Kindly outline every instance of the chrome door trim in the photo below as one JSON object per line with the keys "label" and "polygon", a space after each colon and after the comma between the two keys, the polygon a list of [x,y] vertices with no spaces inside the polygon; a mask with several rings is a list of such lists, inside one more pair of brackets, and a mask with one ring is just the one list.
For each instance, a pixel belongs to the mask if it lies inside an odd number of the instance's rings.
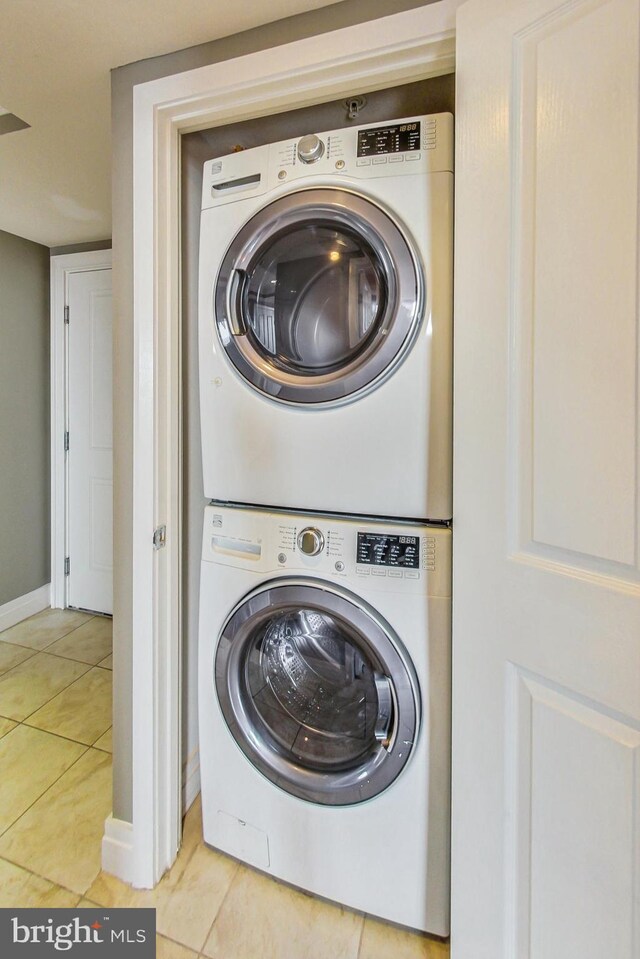
{"label": "chrome door trim", "polygon": [[[318,580],[279,580],[260,586],[238,603],[224,624],[215,650],[214,685],[224,719],[237,744],[250,762],[273,783],[297,798],[318,804],[337,806],[355,804],[372,798],[388,787],[400,774],[410,756],[418,734],[420,719],[419,688],[414,669],[390,626],[372,610],[365,609],[354,595]],[[330,614],[346,626],[349,639],[362,648],[378,673],[387,682],[393,705],[393,726],[384,742],[378,735],[365,761],[353,767],[334,772],[312,770],[292,760],[273,736],[256,709],[248,689],[245,666],[248,652],[251,648],[256,629],[280,610],[301,607]],[[379,715],[377,733],[390,724],[388,716]],[[380,704],[382,714],[391,707],[387,701]]]}
{"label": "chrome door trim", "polygon": [[[241,375],[255,389],[278,401],[299,404],[322,404],[347,400],[360,392],[373,387],[396,367],[412,344],[423,316],[426,299],[424,273],[418,256],[410,239],[384,210],[372,200],[350,190],[331,188],[314,188],[293,192],[273,201],[258,212],[240,229],[223,258],[214,288],[214,317],[220,341],[230,360]],[[239,306],[238,297],[229,295],[228,287],[233,280],[235,270],[249,272],[266,243],[296,225],[301,225],[310,218],[322,219],[331,225],[342,226],[364,237],[377,256],[387,287],[387,301],[384,314],[373,336],[366,340],[360,353],[337,370],[317,374],[301,375],[285,370],[263,353],[244,320],[238,314]]]}

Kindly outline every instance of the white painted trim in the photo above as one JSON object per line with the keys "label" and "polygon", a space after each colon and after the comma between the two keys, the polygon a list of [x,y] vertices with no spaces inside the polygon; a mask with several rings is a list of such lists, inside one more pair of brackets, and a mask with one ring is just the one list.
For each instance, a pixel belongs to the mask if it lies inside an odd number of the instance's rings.
{"label": "white painted trim", "polygon": [[131,882],[133,875],[133,828],[131,823],[117,819],[110,815],[105,821],[105,830],[102,842],[102,867],[106,872],[116,876],[125,882]]}
{"label": "white painted trim", "polygon": [[[180,350],[180,134],[218,125],[451,72],[455,61],[455,13],[462,0],[441,0],[426,6],[135,86],[133,98],[134,293],[133,510],[133,688],[132,697],[134,886],[152,887],[174,860],[180,842],[180,615],[181,519],[180,421],[181,403]],[[156,525],[167,525],[167,546],[160,551],[152,550],[152,532]]]}
{"label": "white painted trim", "polygon": [[27,618],[51,606],[51,584],[47,584],[0,606],[0,632],[13,626]]}
{"label": "white painted trim", "polygon": [[199,751],[196,747],[187,759],[183,764],[182,779],[182,808],[183,816],[195,800],[200,791],[200,772]]}
{"label": "white painted trim", "polygon": [[64,433],[67,421],[66,336],[64,320],[64,308],[67,303],[69,274],[104,269],[112,269],[112,254],[111,249],[53,256],[50,262],[50,360],[51,382],[50,392],[51,414],[51,591],[51,606],[55,608],[66,608],[66,581],[64,571],[64,560],[66,553],[66,460],[64,448]]}

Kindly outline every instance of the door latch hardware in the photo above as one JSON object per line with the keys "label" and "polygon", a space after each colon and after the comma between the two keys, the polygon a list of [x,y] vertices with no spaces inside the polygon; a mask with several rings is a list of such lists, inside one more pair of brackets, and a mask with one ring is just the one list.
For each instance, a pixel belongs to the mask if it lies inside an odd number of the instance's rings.
{"label": "door latch hardware", "polygon": [[166,525],[158,526],[154,531],[153,536],[153,549],[158,550],[165,547],[166,543]]}
{"label": "door latch hardware", "polygon": [[69,557],[65,557],[64,562],[64,575],[67,576],[70,574],[70,559]]}
{"label": "door latch hardware", "polygon": [[64,451],[67,452],[69,451],[69,433],[67,430],[64,434]]}
{"label": "door latch hardware", "polygon": [[64,309],[64,322],[65,324],[69,324],[69,306],[65,304]]}

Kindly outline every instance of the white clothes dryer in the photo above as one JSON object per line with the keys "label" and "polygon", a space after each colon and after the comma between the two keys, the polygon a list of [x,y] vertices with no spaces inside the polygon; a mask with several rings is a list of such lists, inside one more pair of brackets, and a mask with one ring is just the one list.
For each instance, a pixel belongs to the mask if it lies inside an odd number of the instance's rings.
{"label": "white clothes dryer", "polygon": [[200,240],[199,321],[201,415],[205,496],[218,500],[280,507],[435,520],[451,519],[452,397],[452,276],[453,118],[447,113],[304,136],[210,160],[204,166]]}
{"label": "white clothes dryer", "polygon": [[451,531],[445,527],[237,508],[213,504],[205,510],[201,581],[199,667],[199,727],[204,842],[291,884],[350,907],[444,937],[449,929]]}

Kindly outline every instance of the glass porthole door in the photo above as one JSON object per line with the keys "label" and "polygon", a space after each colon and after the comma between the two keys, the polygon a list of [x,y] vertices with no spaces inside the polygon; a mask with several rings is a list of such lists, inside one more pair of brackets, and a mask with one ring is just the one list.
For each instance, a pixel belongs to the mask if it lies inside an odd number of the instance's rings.
{"label": "glass porthole door", "polygon": [[370,798],[387,787],[399,775],[410,754],[418,731],[418,687],[410,664],[405,661],[389,629],[346,596],[313,585],[292,583],[263,589],[244,600],[228,620],[218,645],[215,667],[216,692],[228,727],[248,759],[272,782],[301,799],[328,805],[353,804]]}
{"label": "glass porthole door", "polygon": [[234,366],[252,387],[278,400],[295,403],[320,403],[338,400],[361,390],[390,369],[414,336],[421,317],[423,301],[423,278],[407,239],[387,214],[367,199],[343,190],[317,189],[290,194],[265,207],[240,230],[223,260],[216,285],[215,314],[220,340]]}

